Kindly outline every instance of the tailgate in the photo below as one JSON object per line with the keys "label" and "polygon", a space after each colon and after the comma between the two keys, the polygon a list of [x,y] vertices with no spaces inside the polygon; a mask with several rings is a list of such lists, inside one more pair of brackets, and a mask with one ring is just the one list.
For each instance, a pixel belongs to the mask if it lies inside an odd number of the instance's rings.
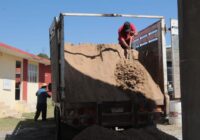
{"label": "tailgate", "polygon": [[113,127],[117,126],[121,127],[128,126],[133,126],[131,125],[135,124],[135,117],[134,119],[135,114],[134,107],[131,101],[123,101],[121,102],[104,102],[101,104],[99,104],[98,113],[99,111],[98,116],[99,124],[106,127]]}

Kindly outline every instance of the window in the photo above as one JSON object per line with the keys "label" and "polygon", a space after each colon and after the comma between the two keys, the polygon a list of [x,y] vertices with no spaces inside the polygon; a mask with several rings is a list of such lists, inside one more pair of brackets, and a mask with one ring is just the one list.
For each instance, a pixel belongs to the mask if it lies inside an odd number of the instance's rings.
{"label": "window", "polygon": [[168,60],[167,65],[167,72],[168,80],[169,84],[173,85],[173,80],[172,77],[173,79],[173,74],[172,69],[173,71],[172,66],[172,62],[169,62]]}
{"label": "window", "polygon": [[16,70],[15,81],[15,100],[20,100],[20,96],[21,86],[21,61],[16,61],[16,68],[15,72]]}
{"label": "window", "polygon": [[36,83],[38,80],[38,66],[33,64],[29,64],[28,67],[28,81],[31,82],[32,82]]}

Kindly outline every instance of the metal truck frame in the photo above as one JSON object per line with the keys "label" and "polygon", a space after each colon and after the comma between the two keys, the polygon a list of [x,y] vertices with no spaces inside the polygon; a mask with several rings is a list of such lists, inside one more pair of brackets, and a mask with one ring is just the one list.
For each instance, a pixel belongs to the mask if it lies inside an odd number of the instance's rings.
{"label": "metal truck frame", "polygon": [[[63,102],[65,98],[65,70],[64,47],[64,16],[78,16],[101,17],[112,17],[135,18],[148,18],[159,19],[158,25],[157,32],[152,30],[145,30],[141,31],[136,39],[135,43],[136,47],[139,51],[145,46],[152,43],[157,37],[159,51],[160,55],[159,56],[159,67],[161,67],[160,72],[161,77],[162,81],[158,82],[164,94],[165,100],[165,111],[168,115],[168,107],[167,100],[168,102],[167,93],[167,67],[166,63],[165,32],[165,21],[163,16],[140,15],[120,14],[101,14],[79,13],[61,13],[58,19],[55,17],[53,22],[49,30],[51,60],[52,76],[52,97],[55,104],[55,109],[54,114],[56,122],[56,139],[62,139],[62,127],[61,129],[62,123],[66,123],[69,125],[68,121],[66,119],[66,114],[65,106]],[[136,108],[132,102],[102,102],[100,103],[95,103],[79,104],[75,105],[77,108],[82,107],[89,107],[93,106],[96,111],[95,120],[95,124],[107,127],[115,127],[117,126],[126,128],[127,127],[136,127],[143,122],[139,119],[143,113],[139,114]],[[116,112],[108,111],[108,109],[114,108],[118,108],[122,107],[126,109],[126,112],[121,112],[118,109]],[[86,125],[77,125],[80,128],[86,127]],[[153,25],[149,28],[155,29]],[[143,61],[145,65],[145,60],[143,60]],[[76,125],[72,126],[76,127]]]}

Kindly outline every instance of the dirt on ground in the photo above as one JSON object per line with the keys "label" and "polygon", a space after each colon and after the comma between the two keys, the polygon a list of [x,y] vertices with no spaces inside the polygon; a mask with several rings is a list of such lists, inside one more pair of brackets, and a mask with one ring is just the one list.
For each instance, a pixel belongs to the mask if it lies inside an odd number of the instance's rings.
{"label": "dirt on ground", "polygon": [[[66,127],[68,126],[62,127],[63,133],[63,137],[62,135],[63,140],[70,140],[72,136],[73,137],[75,138],[73,140],[114,140],[112,139],[119,140],[176,140],[173,136],[177,137],[180,140],[182,140],[182,134],[181,136],[182,131],[180,126],[172,125],[158,125],[159,129],[150,127],[145,128],[141,129],[129,129],[124,131],[118,132],[114,131],[113,129],[105,128],[98,126],[92,126],[85,129],[80,132],[72,128]],[[56,127],[55,122],[53,119],[48,119],[46,123],[41,121],[35,122],[32,120],[25,120],[20,122],[16,127],[14,131],[1,131],[0,134],[0,140],[44,140],[46,139],[51,140],[55,140],[55,131]],[[75,137],[74,136],[75,133]]]}
{"label": "dirt on ground", "polygon": [[146,70],[140,63],[137,59],[137,51],[132,51],[132,55],[134,59],[126,60],[124,56],[124,51],[119,45],[113,44],[81,44],[77,45],[69,44],[65,44],[65,72],[66,86],[67,100],[75,102],[87,102],[110,101],[121,101],[130,99],[130,96],[125,92],[134,93],[140,93],[145,96],[145,97],[154,101],[158,104],[163,104],[163,95],[160,90]]}
{"label": "dirt on ground", "polygon": [[105,128],[98,126],[92,126],[87,128],[77,135],[73,140],[178,140],[178,139],[164,132],[163,132],[155,127],[149,127],[138,129],[130,129],[120,132],[115,131],[111,129]]}

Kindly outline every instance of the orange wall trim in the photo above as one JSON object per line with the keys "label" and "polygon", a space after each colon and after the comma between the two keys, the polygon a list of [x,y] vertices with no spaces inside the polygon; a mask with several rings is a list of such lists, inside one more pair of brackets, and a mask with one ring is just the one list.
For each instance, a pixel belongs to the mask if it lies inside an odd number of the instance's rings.
{"label": "orange wall trim", "polygon": [[22,99],[26,101],[27,101],[27,89],[28,75],[28,60],[27,59],[23,59],[23,94]]}

